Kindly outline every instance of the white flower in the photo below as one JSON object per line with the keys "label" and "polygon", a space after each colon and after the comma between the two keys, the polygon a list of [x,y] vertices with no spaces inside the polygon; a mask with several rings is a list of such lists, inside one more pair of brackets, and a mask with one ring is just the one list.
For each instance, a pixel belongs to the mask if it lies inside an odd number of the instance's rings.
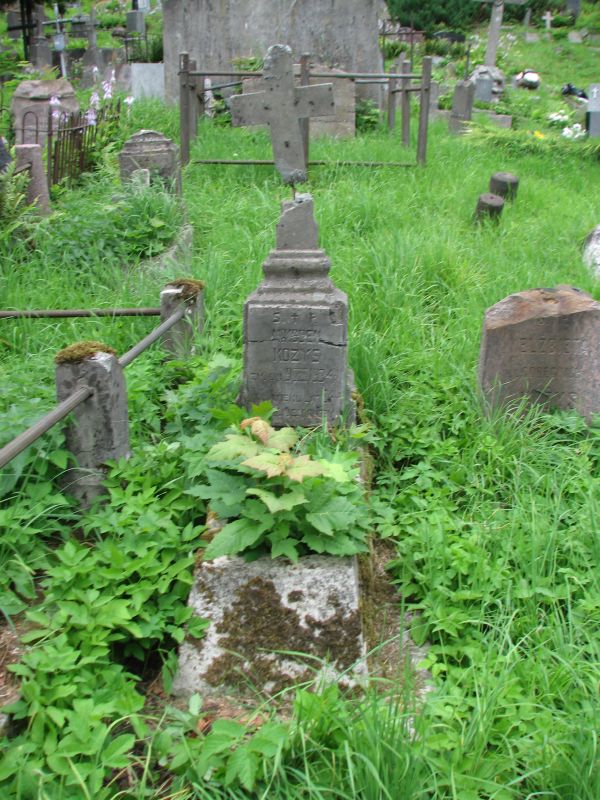
{"label": "white flower", "polygon": [[578,123],[574,123],[571,127],[568,126],[563,129],[562,134],[563,137],[568,139],[573,140],[579,139],[584,137],[586,132],[582,125]]}
{"label": "white flower", "polygon": [[124,103],[129,107],[134,103],[135,98],[132,96],[128,96],[124,99]]}
{"label": "white flower", "polygon": [[61,106],[60,105],[60,99],[55,95],[54,95],[50,97],[49,101],[49,105],[53,107]]}

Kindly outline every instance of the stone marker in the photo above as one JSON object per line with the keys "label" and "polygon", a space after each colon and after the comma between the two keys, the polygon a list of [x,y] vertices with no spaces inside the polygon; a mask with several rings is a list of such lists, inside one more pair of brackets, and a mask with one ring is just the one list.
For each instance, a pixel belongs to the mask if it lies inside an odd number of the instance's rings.
{"label": "stone marker", "polygon": [[285,184],[294,184],[307,181],[307,169],[300,122],[303,118],[333,114],[335,110],[332,84],[321,84],[294,88],[293,60],[291,49],[283,44],[270,47],[264,59],[263,78],[264,91],[234,96],[231,100],[232,126],[260,124],[269,124],[275,164]]}
{"label": "stone marker", "polygon": [[493,68],[496,64],[497,49],[499,42],[505,4],[510,4],[523,5],[527,0],[479,0],[479,2],[492,2],[492,9],[484,64]]}
{"label": "stone marker", "polygon": [[145,12],[138,10],[134,10],[126,12],[126,26],[128,35],[134,34],[142,36],[145,35],[146,29]]}
{"label": "stone marker", "polygon": [[568,40],[570,43],[581,44],[583,43],[583,37],[579,31],[568,31]]}
{"label": "stone marker", "polygon": [[484,76],[476,78],[475,85],[474,100],[488,103],[492,102],[493,98],[494,80],[490,77],[482,77]]}
{"label": "stone marker", "polygon": [[7,142],[4,137],[0,136],[0,173],[4,173],[12,161],[10,154]]}
{"label": "stone marker", "polygon": [[543,20],[545,24],[545,28],[547,32],[551,30],[551,24],[553,17],[553,16],[550,10],[547,10],[543,16],[542,17]]}
{"label": "stone marker", "polygon": [[560,286],[553,289],[532,289],[509,296],[487,310],[485,316],[479,364],[479,384],[489,409],[527,397],[529,401],[561,409],[577,409],[589,422],[594,414],[600,413],[600,304],[585,292],[569,286]]}
{"label": "stone marker", "polygon": [[449,118],[449,129],[451,133],[458,134],[464,133],[466,129],[466,123],[471,119],[472,115],[475,87],[471,81],[458,81],[455,87],[451,114]]}
{"label": "stone marker", "polygon": [[581,0],[566,0],[566,4],[567,12],[572,15],[575,19],[579,16],[581,9]]}
{"label": "stone marker", "polygon": [[[342,681],[349,688],[367,677],[366,650],[361,624],[357,558],[310,555],[293,564],[284,559],[262,558],[250,563],[239,557],[220,557],[211,562],[203,562],[197,567],[188,603],[197,615],[211,621],[205,636],[199,640],[185,640],[180,649],[178,671],[173,686],[174,693],[185,696],[197,692],[203,695],[222,694],[224,689],[245,690],[261,693],[273,694],[289,686],[320,678],[331,682],[348,670]],[[294,653],[307,653],[306,658]]]}
{"label": "stone marker", "polygon": [[129,457],[129,441],[127,395],[124,373],[113,350],[95,342],[80,342],[58,353],[56,357],[56,383],[57,399],[60,403],[81,386],[88,386],[93,389],[93,394],[73,411],[65,433],[67,449],[77,458],[77,467],[68,471],[64,477],[66,491],[75,496],[85,508],[95,499],[106,491],[102,484],[107,472],[107,461]]}
{"label": "stone marker", "polygon": [[21,26],[21,16],[20,11],[12,10],[7,10],[6,15],[6,20],[9,38],[15,40],[20,39],[22,35]]}
{"label": "stone marker", "polygon": [[[481,81],[484,87],[486,81],[492,81],[492,96],[490,100],[503,95],[506,81],[504,73],[497,67],[482,65],[478,65],[473,71],[469,79],[476,85]],[[475,99],[484,99],[478,98]]]}
{"label": "stone marker", "polygon": [[42,158],[42,147],[38,144],[27,144],[23,145],[15,145],[15,169],[29,165],[29,180],[27,188],[27,203],[35,205],[40,214],[46,215],[51,212],[50,202],[47,179]]}
{"label": "stone marker", "polygon": [[42,70],[52,66],[52,51],[49,42],[46,38],[43,31],[42,18],[38,15],[36,18],[36,30],[29,49],[29,60],[36,70]]}
{"label": "stone marker", "polygon": [[332,284],[328,276],[330,262],[324,251],[318,248],[318,229],[314,219],[312,196],[305,194],[284,202],[277,230],[277,245],[263,265],[265,277],[258,289],[247,300],[244,307],[244,371],[240,402],[246,409],[263,401],[271,401],[277,410],[273,417],[274,426],[313,426],[321,424],[323,416],[331,426],[344,416],[352,420],[353,414],[351,396],[353,377],[347,365],[347,296]]}
{"label": "stone marker", "polygon": [[589,138],[596,138],[600,136],[600,83],[594,83],[589,86],[588,93],[588,106],[586,116],[586,127]]}
{"label": "stone marker", "polygon": [[484,193],[479,196],[475,213],[475,221],[480,221],[484,219],[493,219],[498,220],[504,207],[504,199],[501,197],[492,193]]}
{"label": "stone marker", "polygon": [[175,280],[164,287],[160,296],[161,321],[164,321],[177,311],[183,303],[186,307],[186,313],[162,338],[162,348],[177,358],[182,358],[190,354],[195,335],[202,332],[204,321],[204,299],[202,282],[190,280]]}
{"label": "stone marker", "polygon": [[584,262],[590,269],[595,278],[600,278],[600,225],[597,225],[585,239],[583,251],[583,258]]}
{"label": "stone marker", "polygon": [[122,182],[126,182],[137,169],[148,169],[152,178],[160,177],[167,187],[181,194],[181,172],[179,158],[179,150],[176,144],[159,132],[148,130],[141,130],[128,139],[125,143],[119,157],[120,173]]}
{"label": "stone marker", "polygon": [[15,134],[15,141],[19,144],[28,144],[37,143],[44,145],[47,137],[48,119],[51,98],[56,98],[58,102],[52,109],[58,113],[73,113],[79,111],[79,103],[72,85],[66,80],[62,78],[50,80],[30,80],[21,82],[14,92],[11,104],[11,112]]}
{"label": "stone marker", "polygon": [[540,41],[540,37],[538,33],[536,32],[525,32],[525,42],[528,43],[536,43]]}
{"label": "stone marker", "polygon": [[505,172],[496,172],[491,176],[489,188],[491,193],[512,201],[517,194],[519,183],[518,177],[513,174]]}

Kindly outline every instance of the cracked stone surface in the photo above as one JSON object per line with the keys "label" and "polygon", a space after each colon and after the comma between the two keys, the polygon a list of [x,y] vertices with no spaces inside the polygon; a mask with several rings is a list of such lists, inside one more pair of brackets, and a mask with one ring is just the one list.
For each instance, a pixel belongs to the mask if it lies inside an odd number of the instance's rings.
{"label": "cracked stone surface", "polygon": [[204,695],[219,694],[225,689],[253,689],[270,694],[303,681],[322,680],[327,682],[341,680],[342,685],[351,687],[367,679],[366,649],[361,620],[357,562],[355,557],[314,556],[303,557],[294,565],[284,559],[262,558],[250,563],[239,557],[223,557],[198,565],[188,603],[197,615],[211,620],[206,636],[198,641],[187,638],[180,648],[179,665],[173,688],[174,694],[187,695],[198,692]]}
{"label": "cracked stone surface", "polygon": [[244,371],[240,402],[244,407],[270,400],[277,410],[273,418],[274,426],[318,426],[325,416],[329,424],[354,418],[351,396],[354,381],[347,365],[348,304],[346,295],[334,286],[328,276],[331,264],[324,251],[318,248],[318,231],[313,212],[313,199],[308,193],[282,203],[282,212],[277,228],[277,245],[264,264],[264,280],[255,292],[249,296],[244,307]]}

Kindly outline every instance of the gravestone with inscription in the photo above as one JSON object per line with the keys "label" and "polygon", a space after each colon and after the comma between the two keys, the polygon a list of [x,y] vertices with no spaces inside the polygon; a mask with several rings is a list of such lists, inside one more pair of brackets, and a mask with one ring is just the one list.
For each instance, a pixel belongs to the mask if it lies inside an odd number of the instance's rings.
{"label": "gravestone with inscription", "polygon": [[271,401],[277,410],[273,418],[274,426],[318,426],[325,417],[329,425],[352,417],[352,374],[347,365],[347,296],[333,285],[328,276],[330,261],[318,245],[318,230],[314,218],[312,197],[306,193],[283,203],[281,216],[277,228],[277,245],[264,264],[264,280],[246,302],[244,309],[244,372],[240,403],[247,408],[263,401]]}
{"label": "gravestone with inscription", "polygon": [[264,59],[263,78],[263,91],[234,96],[231,100],[232,126],[269,124],[275,163],[285,183],[292,184],[307,181],[307,167],[300,119],[318,116],[334,115],[335,110],[332,84],[323,84],[295,87],[292,51],[288,46],[276,44],[270,47]]}
{"label": "gravestone with inscription", "polygon": [[600,411],[600,304],[585,292],[569,286],[560,286],[553,289],[532,289],[509,296],[487,310],[485,316],[479,364],[479,384],[489,408],[520,402],[521,398],[551,408],[578,410],[588,421]]}
{"label": "gravestone with inscription", "polygon": [[467,122],[471,120],[472,114],[475,90],[475,84],[471,81],[458,81],[455,87],[453,97],[452,108],[449,120],[449,132],[456,134],[460,134],[464,133],[467,127]]}
{"label": "gravestone with inscription", "polygon": [[588,105],[586,117],[586,126],[589,138],[598,138],[600,135],[600,84],[596,83],[589,86],[588,95]]}

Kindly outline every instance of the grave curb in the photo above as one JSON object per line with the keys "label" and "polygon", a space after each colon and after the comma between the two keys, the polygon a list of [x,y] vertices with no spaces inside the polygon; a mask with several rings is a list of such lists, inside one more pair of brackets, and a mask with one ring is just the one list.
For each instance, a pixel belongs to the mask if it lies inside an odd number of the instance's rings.
{"label": "grave curb", "polygon": [[149,259],[140,262],[139,269],[144,272],[163,273],[167,273],[172,267],[176,267],[180,271],[191,266],[193,251],[193,243],[194,231],[193,226],[186,221],[180,228],[172,244],[162,253]]}

